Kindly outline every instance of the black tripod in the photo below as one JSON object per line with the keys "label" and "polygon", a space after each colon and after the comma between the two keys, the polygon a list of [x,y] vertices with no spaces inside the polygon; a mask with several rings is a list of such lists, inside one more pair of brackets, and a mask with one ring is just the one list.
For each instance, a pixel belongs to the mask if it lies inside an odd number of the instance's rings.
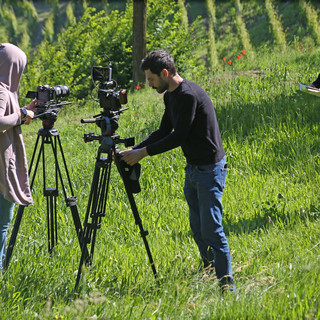
{"label": "black tripod", "polygon": [[[122,161],[120,159],[119,151],[114,143],[110,148],[108,152],[104,152],[102,147],[100,146],[97,155],[91,188],[85,217],[83,234],[84,238],[82,242],[82,253],[77,276],[75,288],[77,288],[79,284],[81,274],[81,270],[84,262],[88,265],[92,264],[97,231],[101,226],[102,217],[104,217],[106,213],[106,204],[109,187],[111,169],[113,158],[124,184],[124,185],[131,207],[132,212],[134,216],[135,222],[139,227],[141,236],[143,240],[154,276],[157,278],[157,274],[150,249],[146,237],[148,235],[148,231],[143,228],[142,223],[134,198],[130,178],[127,173],[128,166]],[[90,252],[89,256],[86,255],[87,245],[91,243]],[[100,138],[91,136],[88,140],[97,140]],[[117,141],[126,143],[127,139]],[[107,154],[107,158],[102,156],[103,152]],[[88,221],[90,217],[90,222]]]}
{"label": "black tripod", "polygon": [[[70,209],[72,214],[73,220],[80,246],[84,255],[88,257],[88,251],[85,250],[81,244],[82,234],[82,228],[76,203],[77,197],[74,195],[69,174],[64,156],[58,130],[53,127],[53,122],[43,121],[43,127],[38,132],[38,136],[35,145],[29,169],[29,175],[31,178],[31,174],[34,160],[35,160],[40,139],[41,137],[41,143],[35,166],[31,180],[30,186],[32,191],[32,189],[41,157],[42,159],[43,183],[43,191],[46,198],[47,209],[48,252],[52,254],[53,249],[57,242],[57,209],[56,202],[58,195],[59,179],[63,191],[66,204]],[[17,236],[24,210],[26,206],[20,204],[17,214],[8,247],[4,264],[5,269],[8,267]],[[55,183],[54,187],[46,187],[46,168],[45,145],[51,145],[54,157]],[[58,148],[60,148],[61,155],[68,182],[69,188],[71,193],[71,197],[67,197],[67,192],[64,184],[58,160]]]}

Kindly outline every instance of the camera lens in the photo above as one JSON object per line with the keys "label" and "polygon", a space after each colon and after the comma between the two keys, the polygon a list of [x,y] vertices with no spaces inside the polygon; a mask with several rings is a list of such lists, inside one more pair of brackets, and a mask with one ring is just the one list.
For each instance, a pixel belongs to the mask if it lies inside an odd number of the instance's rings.
{"label": "camera lens", "polygon": [[53,92],[54,91],[56,98],[63,97],[69,95],[70,91],[70,88],[66,85],[59,85],[52,87]]}

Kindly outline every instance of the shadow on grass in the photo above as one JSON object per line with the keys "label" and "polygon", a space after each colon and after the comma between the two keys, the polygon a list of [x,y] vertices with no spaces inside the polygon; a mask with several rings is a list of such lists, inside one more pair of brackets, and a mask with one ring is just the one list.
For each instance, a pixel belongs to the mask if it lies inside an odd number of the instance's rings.
{"label": "shadow on grass", "polygon": [[240,99],[216,108],[216,112],[221,133],[224,140],[234,135],[240,141],[256,133],[259,129],[272,126],[276,130],[282,130],[282,126],[285,122],[289,127],[310,127],[314,124],[316,125],[320,123],[320,98],[300,92],[297,92],[291,96],[280,95],[273,99],[267,98],[259,103],[242,103]]}
{"label": "shadow on grass", "polygon": [[232,233],[235,234],[247,234],[264,231],[271,228],[275,226],[284,227],[287,229],[292,228],[297,224],[305,224],[316,221],[320,219],[320,207],[311,204],[309,208],[305,208],[304,210],[296,211],[289,214],[285,209],[285,204],[280,204],[276,202],[268,202],[263,203],[260,212],[257,212],[253,218],[247,219],[242,219],[236,222],[232,222],[227,217],[224,221],[224,231],[227,236]]}
{"label": "shadow on grass", "polygon": [[[245,104],[227,105],[216,109],[223,141],[229,140],[241,144],[246,141],[248,148],[246,152],[250,153],[250,145],[258,145],[258,149],[252,151],[260,153],[268,150],[276,155],[261,154],[252,157],[252,162],[248,164],[253,174],[266,175],[281,172],[287,173],[294,172],[290,178],[294,183],[302,183],[306,177],[300,177],[298,172],[306,172],[309,178],[314,172],[308,160],[319,156],[320,114],[320,98],[303,93],[297,92],[291,96],[281,95],[274,99],[266,100],[257,105],[249,103]],[[320,211],[317,204],[313,204],[303,210],[288,213],[286,209],[286,200],[279,194],[278,199],[261,202],[254,208],[252,217],[235,222],[232,217],[224,216],[224,229],[226,233],[251,233],[267,229],[275,225],[290,227],[299,222],[313,221],[320,218]],[[240,170],[244,169],[242,160],[243,154],[239,154],[240,158],[228,159],[230,164]],[[265,148],[260,146],[268,144]]]}

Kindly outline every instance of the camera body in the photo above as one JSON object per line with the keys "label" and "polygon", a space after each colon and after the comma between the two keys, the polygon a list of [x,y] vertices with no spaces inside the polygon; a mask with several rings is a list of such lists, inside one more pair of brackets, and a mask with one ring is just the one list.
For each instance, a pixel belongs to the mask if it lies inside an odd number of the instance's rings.
{"label": "camera body", "polygon": [[36,98],[38,103],[37,107],[36,116],[34,117],[38,117],[44,121],[52,122],[56,121],[57,117],[57,113],[59,112],[61,106],[68,104],[68,102],[57,102],[63,97],[68,96],[70,92],[70,88],[66,85],[59,85],[51,87],[48,85],[40,85],[37,87],[37,91],[28,91],[26,97],[32,99]]}
{"label": "camera body", "polygon": [[93,82],[99,82],[97,87],[98,89],[98,98],[100,105],[103,109],[106,116],[112,115],[112,112],[116,112],[120,110],[122,105],[127,103],[127,90],[123,89],[119,91],[115,91],[117,84],[115,80],[112,80],[112,69],[110,66],[106,67],[98,67],[92,66],[92,78]]}

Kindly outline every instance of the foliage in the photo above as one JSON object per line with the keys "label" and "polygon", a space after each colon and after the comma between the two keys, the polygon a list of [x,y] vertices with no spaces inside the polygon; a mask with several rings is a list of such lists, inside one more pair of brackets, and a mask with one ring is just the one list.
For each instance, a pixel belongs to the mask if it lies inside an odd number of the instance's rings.
{"label": "foliage", "polygon": [[282,29],[282,24],[278,16],[278,14],[276,10],[273,6],[273,1],[271,0],[266,0],[265,3],[266,4],[266,8],[270,22],[277,45],[283,49],[285,49],[286,45],[286,41],[285,34]]}
{"label": "foliage", "polygon": [[147,38],[147,51],[162,48],[168,51],[174,57],[176,65],[182,75],[186,76],[195,72],[197,67],[199,67],[199,60],[192,56],[187,53],[194,51],[196,46],[196,40],[192,35],[194,31],[193,25],[190,26],[189,29],[181,28],[183,17],[178,5],[174,1],[162,0],[150,0],[148,3]]}
{"label": "foliage", "polygon": [[[27,75],[22,85],[22,90],[35,89],[38,84],[46,83],[50,85],[65,84],[72,88],[72,95],[78,99],[82,99],[88,96],[91,90],[91,68],[94,62],[102,55],[108,55],[113,69],[113,78],[117,81],[119,86],[129,87],[132,75],[132,3],[128,2],[127,9],[123,12],[113,11],[106,16],[105,11],[96,12],[93,8],[89,7],[77,23],[68,27],[58,38],[56,42],[52,43],[52,24],[45,27],[44,32],[49,38],[38,46],[29,63]],[[148,49],[162,47],[167,49],[178,58],[176,62],[182,73],[186,69],[191,69],[196,66],[196,61],[191,57],[187,57],[186,50],[192,50],[194,45],[190,38],[190,30],[180,29],[181,16],[177,10],[177,6],[170,0],[163,0],[160,6],[158,2],[149,1]],[[105,58],[105,67],[109,60]],[[24,89],[28,84],[28,88]]]}
{"label": "foliage", "polygon": [[[36,10],[32,3],[26,0],[21,1],[8,1],[0,6],[0,15],[4,24],[6,32],[2,32],[5,34],[8,33],[7,38],[3,41],[9,41],[13,43],[17,43],[22,49],[28,51],[31,45],[30,41],[30,37],[34,34],[38,25],[38,15]],[[17,17],[21,18],[18,21]]]}
{"label": "foliage", "polygon": [[128,15],[114,11],[109,16],[105,16],[103,11],[94,14],[94,8],[88,8],[83,15],[80,21],[75,25],[71,26],[63,33],[58,38],[56,43],[43,42],[38,48],[29,64],[27,73],[30,78],[26,78],[26,83],[31,87],[36,88],[37,84],[46,83],[52,85],[61,84],[65,84],[72,88],[72,94],[79,99],[87,97],[91,88],[91,68],[94,60],[103,54],[108,54],[111,61],[115,61],[113,65],[115,75],[120,78],[120,84],[124,82],[123,78],[128,72],[125,63],[128,59],[130,50],[128,50],[128,39],[130,40],[131,35],[128,23]]}

